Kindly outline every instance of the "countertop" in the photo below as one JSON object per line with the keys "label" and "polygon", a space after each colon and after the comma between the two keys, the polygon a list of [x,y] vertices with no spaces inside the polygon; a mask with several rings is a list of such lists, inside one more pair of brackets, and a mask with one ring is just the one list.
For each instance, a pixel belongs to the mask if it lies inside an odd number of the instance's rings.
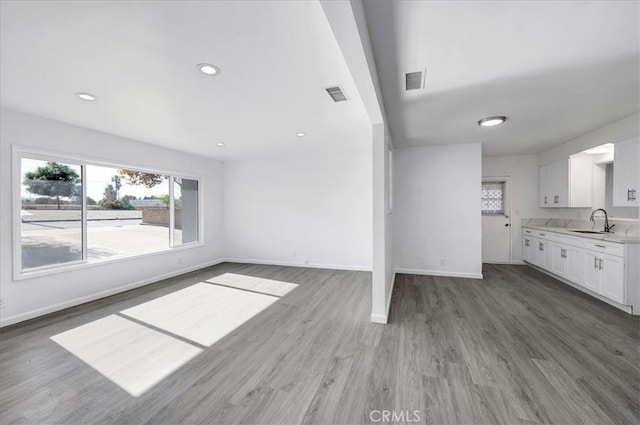
{"label": "countertop", "polygon": [[[523,228],[527,228],[545,231],[574,236],[610,242],[626,244],[640,244],[640,236],[636,235],[626,235],[622,233],[619,234],[614,232],[597,234],[583,233],[574,232],[569,229],[561,227],[550,227],[531,225],[523,225]],[[584,229],[574,229],[577,230],[586,230]]]}

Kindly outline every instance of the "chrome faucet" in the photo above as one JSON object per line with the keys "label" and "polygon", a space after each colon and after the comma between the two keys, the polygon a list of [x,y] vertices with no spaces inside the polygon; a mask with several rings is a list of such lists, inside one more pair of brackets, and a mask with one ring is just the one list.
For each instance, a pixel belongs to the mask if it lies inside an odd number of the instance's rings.
{"label": "chrome faucet", "polygon": [[604,227],[604,232],[611,232],[611,229],[616,225],[614,224],[610,226],[609,227],[608,216],[606,210],[602,209],[595,209],[597,210],[593,210],[590,217],[590,221],[594,221],[594,216],[596,212],[600,211],[604,213],[605,220]]}

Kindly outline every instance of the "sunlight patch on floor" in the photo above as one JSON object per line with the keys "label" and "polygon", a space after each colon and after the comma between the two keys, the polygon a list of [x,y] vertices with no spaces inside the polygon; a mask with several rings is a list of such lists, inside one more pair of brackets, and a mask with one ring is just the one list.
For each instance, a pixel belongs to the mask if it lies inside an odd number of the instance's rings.
{"label": "sunlight patch on floor", "polygon": [[281,297],[285,295],[298,286],[297,284],[275,280],[262,278],[258,277],[241,275],[232,273],[226,273],[207,280],[207,282],[263,293]]}
{"label": "sunlight patch on floor", "polygon": [[202,352],[200,348],[115,315],[111,315],[54,336],[50,338],[133,396],[139,396],[176,370],[185,363]]}
{"label": "sunlight patch on floor", "polygon": [[120,312],[75,328],[51,337],[51,339],[133,396],[139,396],[203,351],[204,347],[211,346],[274,303],[282,296],[296,288],[297,284],[230,273],[221,275],[127,309]]}
{"label": "sunlight patch on floor", "polygon": [[122,314],[162,329],[205,346],[210,346],[277,301],[278,297],[250,292],[201,282],[181,290],[123,311]]}

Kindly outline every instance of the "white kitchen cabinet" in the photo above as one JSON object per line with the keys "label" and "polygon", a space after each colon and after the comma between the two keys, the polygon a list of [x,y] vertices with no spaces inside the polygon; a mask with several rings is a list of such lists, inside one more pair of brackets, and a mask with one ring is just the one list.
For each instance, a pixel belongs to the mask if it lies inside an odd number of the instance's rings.
{"label": "white kitchen cabinet", "polygon": [[640,266],[630,259],[638,258],[640,246],[633,244],[627,244],[571,235],[564,231],[557,232],[525,227],[523,231],[523,260],[542,269],[566,283],[570,283],[609,303],[635,315],[640,315],[640,288],[639,284]]}
{"label": "white kitchen cabinet", "polygon": [[601,281],[602,294],[607,297],[617,302],[622,303],[625,301],[624,296],[624,262],[622,258],[606,254],[603,254],[599,260],[599,266]]}
{"label": "white kitchen cabinet", "polygon": [[584,266],[585,268],[583,286],[597,293],[602,293],[601,286],[601,274],[599,268],[599,253],[592,251],[585,251],[585,257]]}
{"label": "white kitchen cabinet", "polygon": [[567,266],[567,271],[566,278],[571,281],[584,286],[585,276],[586,253],[581,249],[568,245],[566,246]]}
{"label": "white kitchen cabinet", "polygon": [[614,148],[613,185],[613,206],[640,206],[640,201],[638,200],[640,188],[640,141],[636,138],[622,142],[615,143]]}
{"label": "white kitchen cabinet", "polygon": [[572,157],[539,167],[539,207],[591,207],[592,179],[592,171],[593,159],[588,155],[574,155]]}
{"label": "white kitchen cabinet", "polygon": [[543,268],[544,268],[550,271],[552,268],[553,255],[553,251],[552,249],[553,245],[551,242],[543,240],[544,262]]}
{"label": "white kitchen cabinet", "polygon": [[586,250],[586,253],[584,286],[593,291],[601,294],[619,303],[624,303],[624,259],[620,257],[593,251]]}
{"label": "white kitchen cabinet", "polygon": [[550,254],[550,271],[555,274],[566,278],[567,272],[567,250],[564,245],[556,243],[552,243],[548,251]]}
{"label": "white kitchen cabinet", "polygon": [[550,197],[552,190],[549,181],[549,172],[552,165],[547,165],[539,167],[539,207],[552,207],[552,202]]}
{"label": "white kitchen cabinet", "polygon": [[537,239],[536,241],[537,251],[536,249],[535,264],[538,266],[542,268],[547,268],[545,265],[545,244],[546,243],[541,240]]}
{"label": "white kitchen cabinet", "polygon": [[531,253],[532,251],[533,253],[532,246],[532,238],[530,237],[525,236],[523,239],[522,256],[524,261],[528,262],[532,262]]}

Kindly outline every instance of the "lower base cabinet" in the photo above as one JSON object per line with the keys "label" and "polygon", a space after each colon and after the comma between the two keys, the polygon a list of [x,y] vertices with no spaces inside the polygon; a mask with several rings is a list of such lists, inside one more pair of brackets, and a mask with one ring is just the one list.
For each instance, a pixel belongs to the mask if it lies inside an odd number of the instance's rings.
{"label": "lower base cabinet", "polygon": [[624,276],[624,262],[623,258],[618,257],[605,254],[602,259],[601,278],[601,286],[603,295],[619,303],[624,303],[625,299]]}
{"label": "lower base cabinet", "polygon": [[600,271],[599,266],[600,260],[597,252],[593,252],[587,251],[585,254],[585,268],[584,279],[581,284],[586,287],[586,288],[598,293],[602,293],[601,282],[602,284],[602,274]]}
{"label": "lower base cabinet", "polygon": [[603,295],[619,303],[624,303],[624,259],[620,257],[600,253],[591,251],[588,251],[585,256],[585,277],[583,286],[593,291]]}
{"label": "lower base cabinet", "polygon": [[570,246],[567,246],[567,271],[566,278],[571,281],[578,284],[582,284],[585,280],[586,262],[586,255],[584,251],[578,248]]}
{"label": "lower base cabinet", "polygon": [[[539,233],[533,237],[530,231],[523,238],[523,256],[524,260],[581,286],[593,292],[606,297],[620,304],[625,304],[625,280],[624,257],[608,254],[591,249],[594,246],[582,247],[559,241],[564,239],[558,238],[551,240],[548,233]],[[594,245],[599,249],[602,245]]]}
{"label": "lower base cabinet", "polygon": [[567,273],[567,249],[562,245],[556,243],[552,243],[550,247],[550,254],[551,272],[562,277],[566,277]]}

